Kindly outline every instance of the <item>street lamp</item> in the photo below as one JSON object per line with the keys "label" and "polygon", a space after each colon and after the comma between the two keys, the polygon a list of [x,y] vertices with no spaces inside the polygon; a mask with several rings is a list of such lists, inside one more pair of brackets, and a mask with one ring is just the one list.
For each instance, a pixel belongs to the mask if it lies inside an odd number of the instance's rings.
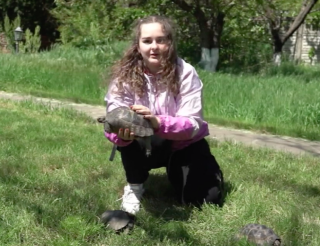
{"label": "street lamp", "polygon": [[16,53],[20,52],[19,51],[19,42],[22,41],[23,36],[23,32],[21,28],[22,27],[17,27],[14,31],[14,36],[16,47]]}

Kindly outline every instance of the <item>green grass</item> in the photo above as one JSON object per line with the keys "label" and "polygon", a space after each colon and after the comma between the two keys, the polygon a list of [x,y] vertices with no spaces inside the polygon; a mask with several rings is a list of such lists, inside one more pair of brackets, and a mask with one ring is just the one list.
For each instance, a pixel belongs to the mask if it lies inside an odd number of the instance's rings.
{"label": "green grass", "polygon": [[[220,164],[226,178],[226,198],[221,208],[205,204],[202,210],[190,207],[184,207],[175,202],[172,189],[166,178],[164,169],[153,170],[146,186],[147,190],[142,211],[138,214],[136,225],[131,235],[117,235],[101,226],[98,221],[98,217],[105,209],[118,209],[121,201],[116,200],[120,198],[125,181],[124,174],[118,153],[113,163],[107,160],[112,146],[104,137],[101,126],[84,116],[66,109],[55,109],[29,102],[15,102],[0,100],[0,200],[0,245],[101,245],[176,245],[232,245],[230,239],[242,225],[254,222],[265,224],[273,228],[282,238],[284,245],[299,246],[318,246],[320,242],[320,180],[319,159],[306,156],[295,156],[265,149],[255,149],[229,143],[211,142],[211,149]],[[237,245],[248,245],[244,242]]]}
{"label": "green grass", "polygon": [[[280,68],[266,68],[263,73],[254,75],[246,74],[226,74],[222,72],[213,74],[197,69],[204,84],[204,116],[211,123],[282,135],[305,138],[312,140],[320,140],[320,83],[318,67],[294,66],[285,62]],[[76,102],[104,105],[103,98],[107,90],[108,72],[109,67],[121,54],[126,44],[120,43],[100,50],[81,50],[59,47],[49,52],[45,52],[33,55],[0,55],[0,90],[32,94],[37,96],[50,97],[61,99],[69,99]]]}
{"label": "green grass", "polygon": [[320,140],[320,80],[317,78],[307,83],[297,76],[272,76],[244,75],[243,76],[220,74],[211,75],[201,71],[200,74],[205,84],[204,89],[204,115],[209,122],[241,128],[250,129],[282,135],[286,135],[314,140]]}

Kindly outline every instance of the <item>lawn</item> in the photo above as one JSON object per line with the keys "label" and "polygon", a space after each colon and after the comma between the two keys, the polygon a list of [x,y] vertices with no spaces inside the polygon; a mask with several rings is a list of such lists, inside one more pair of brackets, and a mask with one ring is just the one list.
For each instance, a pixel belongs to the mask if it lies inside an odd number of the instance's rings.
{"label": "lawn", "polygon": [[[58,246],[91,245],[170,245],[174,246],[189,245],[231,245],[230,239],[242,225],[254,222],[261,223],[273,228],[282,238],[284,245],[299,246],[318,246],[320,242],[320,180],[319,159],[306,156],[295,156],[266,149],[255,149],[226,142],[221,143],[210,141],[211,150],[220,164],[226,178],[226,196],[222,208],[206,204],[201,210],[191,207],[184,207],[175,202],[172,190],[166,178],[164,169],[153,170],[146,184],[147,189],[142,210],[137,217],[137,222],[131,235],[117,235],[101,226],[97,218],[107,209],[118,209],[122,201],[117,201],[121,196],[125,180],[118,153],[112,163],[108,159],[112,145],[104,138],[101,126],[85,116],[70,110],[53,108],[29,102],[15,102],[0,100],[0,180],[1,213],[0,222],[0,245],[54,245]],[[237,245],[248,245],[243,242]]]}
{"label": "lawn", "polygon": [[[241,74],[209,73],[200,69],[197,70],[204,84],[204,115],[206,120],[211,123],[262,132],[304,138],[312,140],[320,140],[320,73],[318,67],[296,66],[285,64],[279,68],[269,68],[260,74]],[[111,46],[106,50],[84,50],[57,48],[49,52],[28,55],[24,54],[18,55],[0,55],[0,90],[24,93],[40,96],[62,99],[69,99],[76,102],[104,105],[103,98],[107,90],[108,70],[113,63],[121,54],[125,44],[120,42]]]}

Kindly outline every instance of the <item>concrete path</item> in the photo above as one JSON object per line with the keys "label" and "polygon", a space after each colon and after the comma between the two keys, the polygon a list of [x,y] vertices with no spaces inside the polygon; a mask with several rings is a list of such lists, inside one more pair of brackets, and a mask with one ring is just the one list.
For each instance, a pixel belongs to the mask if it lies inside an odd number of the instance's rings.
{"label": "concrete path", "polygon": [[[228,140],[237,143],[243,143],[243,144],[255,147],[262,147],[271,148],[275,150],[290,152],[298,155],[305,154],[320,157],[320,142],[310,141],[302,139],[280,136],[263,134],[242,130],[231,129],[210,124],[209,128],[211,137],[219,141],[223,141]],[[0,90],[0,99],[7,99],[20,101],[25,100],[32,100],[41,103],[45,103],[54,106],[60,106],[72,108],[85,113],[91,117],[96,118],[105,114],[105,107],[85,104],[72,103],[72,102],[30,96],[13,93],[8,93]]]}

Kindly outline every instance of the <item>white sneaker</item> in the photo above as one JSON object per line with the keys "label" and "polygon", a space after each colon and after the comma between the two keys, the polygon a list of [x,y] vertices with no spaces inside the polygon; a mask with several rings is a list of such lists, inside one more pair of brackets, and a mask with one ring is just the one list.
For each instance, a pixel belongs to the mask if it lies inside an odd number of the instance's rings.
{"label": "white sneaker", "polygon": [[122,200],[121,209],[125,211],[134,215],[139,211],[140,207],[140,201],[144,192],[143,184],[133,185],[132,185],[129,184],[124,187],[124,193],[122,197]]}

